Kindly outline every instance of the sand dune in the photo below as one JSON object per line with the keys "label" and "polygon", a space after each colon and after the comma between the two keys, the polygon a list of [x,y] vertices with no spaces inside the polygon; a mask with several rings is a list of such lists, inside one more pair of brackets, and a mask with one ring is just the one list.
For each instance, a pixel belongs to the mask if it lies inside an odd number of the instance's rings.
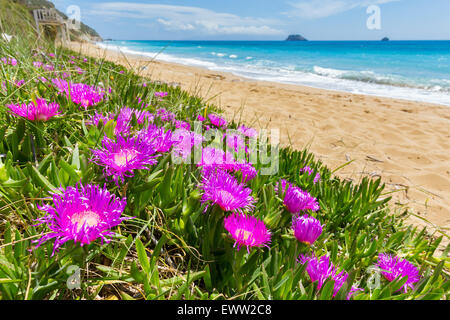
{"label": "sand dune", "polygon": [[450,108],[431,104],[317,89],[301,86],[249,80],[225,73],[168,63],[151,61],[147,58],[128,56],[98,48],[94,45],[72,43],[71,48],[76,51],[121,63],[152,79],[170,83],[175,82],[187,91],[199,95],[223,108],[228,119],[234,119],[256,128],[280,128],[282,145],[291,143],[294,148],[308,148],[332,170],[351,160],[355,161],[337,172],[338,176],[357,182],[362,176],[382,177],[389,191],[396,191],[391,205],[395,211],[408,207],[412,214],[407,221],[420,226],[427,225],[430,231],[438,230],[447,234],[450,227]]}

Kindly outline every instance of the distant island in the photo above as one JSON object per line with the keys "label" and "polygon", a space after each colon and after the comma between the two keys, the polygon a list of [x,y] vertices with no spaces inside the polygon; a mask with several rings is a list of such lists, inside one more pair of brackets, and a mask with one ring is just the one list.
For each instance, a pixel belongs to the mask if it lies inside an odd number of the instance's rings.
{"label": "distant island", "polygon": [[391,40],[387,37],[385,37],[380,40],[382,41],[389,41]]}
{"label": "distant island", "polygon": [[302,36],[298,34],[291,34],[293,35],[289,35],[285,41],[308,41],[307,39]]}

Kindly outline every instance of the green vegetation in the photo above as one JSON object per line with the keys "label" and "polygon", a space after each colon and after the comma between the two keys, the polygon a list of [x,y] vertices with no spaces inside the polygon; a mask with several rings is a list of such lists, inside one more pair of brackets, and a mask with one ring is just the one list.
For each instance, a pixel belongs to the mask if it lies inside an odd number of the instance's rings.
{"label": "green vegetation", "polygon": [[[328,280],[320,289],[310,279],[305,266],[296,261],[299,254],[328,255],[333,263],[350,275],[334,299],[345,299],[352,286],[362,287],[351,299],[449,299],[449,291],[447,250],[441,255],[434,254],[443,237],[433,238],[426,231],[404,225],[401,217],[389,211],[387,204],[390,200],[379,180],[363,179],[357,184],[341,180],[306,150],[300,151],[284,148],[279,151],[279,173],[267,176],[259,175],[247,183],[256,201],[252,215],[264,221],[273,234],[270,247],[235,250],[233,240],[223,226],[224,213],[216,206],[204,211],[198,186],[202,171],[195,165],[174,163],[169,152],[158,158],[158,163],[147,170],[135,170],[135,175],[119,186],[104,178],[101,167],[89,161],[92,156],[91,149],[98,148],[104,135],[114,138],[114,121],[92,126],[89,121],[95,112],[117,112],[121,107],[140,108],[137,96],[148,105],[145,110],[152,113],[161,108],[173,112],[177,119],[193,123],[199,113],[204,116],[219,109],[182,90],[165,84],[153,83],[110,62],[83,57],[61,48],[55,49],[45,43],[36,43],[17,35],[10,43],[0,40],[0,57],[14,58],[18,62],[16,66],[0,63],[0,123],[0,275],[0,299],[283,299],[333,299],[333,281]],[[110,192],[128,200],[123,216],[133,217],[112,230],[116,233],[110,243],[95,242],[82,247],[70,241],[52,256],[53,244],[50,240],[38,248],[32,243],[50,230],[44,225],[36,226],[36,220],[45,214],[36,205],[52,204],[50,193],[80,182],[106,186]],[[301,243],[292,234],[291,217],[275,187],[280,179],[287,179],[319,199],[320,210],[313,215],[325,226],[321,235],[311,247]],[[390,282],[381,275],[378,287],[372,269],[380,252],[394,254],[411,261],[419,270],[421,280],[405,293],[399,290],[408,278],[400,278]],[[85,110],[62,95],[51,84],[51,78],[61,78],[64,73],[70,74],[68,80],[112,89],[107,99]],[[60,104],[62,114],[46,122],[35,122],[13,116],[7,108],[8,104],[35,101],[38,96]],[[321,182],[313,183],[314,175],[299,175],[300,169],[307,165],[321,175]],[[81,281],[80,288],[68,289],[68,283],[79,266]],[[55,66],[55,71],[46,71],[33,65],[34,60]],[[169,95],[162,99],[155,98],[156,91],[166,91]],[[135,130],[143,127],[133,117],[132,125]],[[18,87],[14,82],[25,79],[25,85]],[[173,130],[171,123],[157,123]],[[9,4],[11,10],[22,11],[13,4]],[[255,163],[256,170],[260,170],[264,164]],[[238,123],[230,123],[229,128],[237,128]],[[79,75],[76,66],[86,71]],[[12,30],[4,23],[5,32]]]}

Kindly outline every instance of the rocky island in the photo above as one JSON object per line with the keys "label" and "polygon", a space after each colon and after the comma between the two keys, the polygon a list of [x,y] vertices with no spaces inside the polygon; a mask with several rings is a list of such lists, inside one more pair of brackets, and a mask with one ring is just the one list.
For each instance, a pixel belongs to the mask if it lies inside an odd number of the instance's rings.
{"label": "rocky island", "polygon": [[298,34],[292,34],[287,37],[286,41],[307,41],[307,39],[302,36]]}

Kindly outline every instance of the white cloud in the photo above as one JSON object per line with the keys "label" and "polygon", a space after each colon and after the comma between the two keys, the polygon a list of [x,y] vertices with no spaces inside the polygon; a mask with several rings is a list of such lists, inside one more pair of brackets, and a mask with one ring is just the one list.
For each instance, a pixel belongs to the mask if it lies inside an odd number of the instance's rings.
{"label": "white cloud", "polygon": [[94,3],[88,15],[100,15],[108,17],[128,18],[144,20],[147,22],[156,22],[167,30],[195,31],[208,34],[226,34],[230,35],[234,34],[253,35],[277,35],[285,33],[275,27],[280,23],[273,19],[267,19],[252,17],[241,17],[233,14],[216,12],[208,9],[196,7],[156,4],[129,3],[121,2]]}
{"label": "white cloud", "polygon": [[165,20],[161,18],[156,19],[157,22],[167,27],[166,28],[166,29],[171,30],[194,30],[195,28],[192,24],[188,23],[189,24],[180,23],[176,21]]}
{"label": "white cloud", "polygon": [[371,5],[379,5],[387,3],[402,0],[300,0],[296,2],[288,2],[293,8],[293,10],[284,14],[294,16],[298,16],[309,19],[314,19],[326,17],[338,14],[359,7],[367,7]]}

